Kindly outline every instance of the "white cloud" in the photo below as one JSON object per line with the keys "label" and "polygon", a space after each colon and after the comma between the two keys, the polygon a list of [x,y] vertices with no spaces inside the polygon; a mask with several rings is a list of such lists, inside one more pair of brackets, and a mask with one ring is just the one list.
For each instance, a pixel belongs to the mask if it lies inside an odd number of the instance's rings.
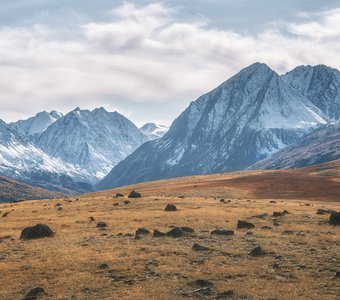
{"label": "white cloud", "polygon": [[[154,4],[142,7],[127,2],[112,12],[112,21],[104,23],[87,23],[75,28],[52,29],[40,24],[25,28],[0,28],[0,102],[2,109],[1,118],[11,119],[30,114],[42,109],[57,109],[65,111],[76,106],[87,107],[107,105],[131,113],[132,120],[137,120],[139,124],[149,120],[151,106],[159,113],[159,119],[171,121],[192,100],[213,88],[243,67],[257,61],[265,62],[279,72],[284,72],[300,64],[317,64],[322,63],[340,68],[340,10],[327,11],[317,16],[303,15],[301,22],[286,24],[271,24],[264,32],[259,32],[256,36],[209,28],[207,24],[200,22],[180,22],[176,20],[176,11],[160,4]],[[164,108],[170,103],[169,109]]]}

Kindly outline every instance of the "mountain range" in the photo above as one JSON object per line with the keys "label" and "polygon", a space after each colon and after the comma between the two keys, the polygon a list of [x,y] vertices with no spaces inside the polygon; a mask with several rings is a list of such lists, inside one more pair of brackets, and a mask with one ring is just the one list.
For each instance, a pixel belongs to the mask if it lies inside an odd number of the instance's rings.
{"label": "mountain range", "polygon": [[303,137],[334,120],[338,121],[340,114],[339,94],[340,90],[340,72],[325,66],[307,67],[300,67],[282,76],[273,71],[266,64],[256,63],[244,69],[212,91],[204,95],[190,104],[188,108],[175,120],[166,135],[157,140],[146,143],[120,163],[102,180],[96,185],[96,189],[107,189],[147,181],[173,177],[226,172],[245,169],[276,152],[303,139]]}
{"label": "mountain range", "polygon": [[313,66],[301,66],[281,76],[264,64],[256,63],[242,70],[213,90],[193,101],[179,116],[170,127],[149,123],[139,128],[125,117],[117,112],[109,112],[102,108],[98,108],[92,111],[77,108],[65,115],[56,111],[42,112],[31,118],[8,124],[0,120],[0,174],[37,186],[66,194],[82,193],[95,189],[104,189],[164,178],[235,171],[250,168],[292,168],[304,166],[339,158],[340,84],[340,71],[323,65]]}
{"label": "mountain range", "polygon": [[[157,136],[144,135],[132,122],[117,112],[109,112],[102,108],[98,108],[92,111],[77,108],[65,115],[56,111],[48,112],[44,111],[31,118],[8,124],[0,120],[0,174],[37,186],[66,194],[80,193],[92,190],[92,185],[109,173],[114,166],[146,141],[157,138]],[[162,128],[164,127],[154,124],[155,128]]]}

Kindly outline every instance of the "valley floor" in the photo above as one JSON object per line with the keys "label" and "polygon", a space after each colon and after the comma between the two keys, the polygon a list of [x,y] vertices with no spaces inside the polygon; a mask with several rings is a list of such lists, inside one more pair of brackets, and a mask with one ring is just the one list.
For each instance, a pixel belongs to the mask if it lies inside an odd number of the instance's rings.
{"label": "valley floor", "polygon": [[[340,202],[270,199],[257,199],[225,193],[225,203],[220,202],[220,198],[206,195],[200,197],[187,194],[179,195],[177,191],[164,196],[149,196],[139,199],[129,199],[130,203],[124,204],[127,198],[114,198],[116,191],[108,191],[101,194],[47,201],[24,202],[16,204],[1,204],[0,209],[0,299],[22,299],[32,288],[41,287],[47,292],[38,299],[338,299],[340,292],[340,279],[334,275],[340,270],[340,230],[328,224],[329,215],[316,215],[317,209],[340,211]],[[53,238],[24,241],[19,239],[22,228],[40,223],[48,224],[55,233]],[[181,237],[152,237],[153,230],[168,231],[174,226],[189,226],[196,231]],[[234,236],[214,236],[209,233],[217,227],[235,231]],[[245,220],[256,225],[253,229],[236,229],[238,220]],[[290,213],[276,219],[277,226],[273,225],[272,213],[286,210]],[[140,239],[135,239],[135,231],[142,227],[150,230],[152,234],[140,235]],[[249,254],[257,246],[262,246],[264,256],[254,257]],[[165,212],[164,207],[169,203],[176,204],[178,211]],[[193,251],[194,243],[207,247],[210,251]],[[99,221],[107,222],[107,227],[101,230],[96,226]],[[6,217],[1,217],[5,212],[10,212]]]}

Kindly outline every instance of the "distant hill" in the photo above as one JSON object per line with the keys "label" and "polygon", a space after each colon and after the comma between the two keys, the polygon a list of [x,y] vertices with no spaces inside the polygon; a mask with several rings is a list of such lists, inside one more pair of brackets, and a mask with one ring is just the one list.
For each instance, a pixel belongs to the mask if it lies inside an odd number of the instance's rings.
{"label": "distant hill", "polygon": [[0,203],[11,202],[16,202],[24,200],[31,200],[52,199],[62,197],[62,194],[52,192],[36,187],[31,186],[14,180],[4,176],[0,176]]}

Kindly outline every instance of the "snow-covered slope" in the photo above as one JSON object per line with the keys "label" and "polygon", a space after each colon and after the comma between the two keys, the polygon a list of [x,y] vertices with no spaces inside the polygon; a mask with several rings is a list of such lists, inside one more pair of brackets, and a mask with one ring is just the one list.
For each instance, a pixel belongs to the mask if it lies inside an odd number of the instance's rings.
{"label": "snow-covered slope", "polygon": [[158,125],[154,123],[147,123],[140,128],[140,130],[148,139],[149,140],[154,140],[163,137],[169,129],[170,128],[164,125]]}
{"label": "snow-covered slope", "polygon": [[264,64],[256,63],[243,70],[211,92],[201,97],[190,105],[174,122],[166,135],[159,139],[145,144],[119,164],[97,185],[97,189],[103,189],[157,179],[189,175],[215,173],[244,169],[271,154],[297,141],[316,127],[327,122],[327,119],[321,111],[289,86],[277,74]]}
{"label": "snow-covered slope", "polygon": [[303,138],[302,140],[274,154],[250,167],[250,169],[283,169],[303,167],[323,163],[340,158],[340,124],[336,124],[334,125],[328,125],[321,128]]}
{"label": "snow-covered slope", "polygon": [[53,111],[49,112],[43,111],[44,112],[39,112],[37,115],[26,120],[21,120],[14,123],[9,124],[15,128],[15,129],[24,134],[30,135],[39,134],[43,132],[52,124],[57,120],[63,116],[62,113],[56,112],[58,111]]}
{"label": "snow-covered slope", "polygon": [[1,120],[0,121],[0,174],[31,184],[57,191],[65,192],[76,191],[85,191],[86,189],[83,183],[90,174],[86,171],[69,164],[66,164],[59,159],[53,158],[49,156],[30,142],[28,138],[23,135]]}
{"label": "snow-covered slope", "polygon": [[81,110],[77,108],[55,122],[44,131],[37,140],[37,146],[46,153],[51,156],[78,167],[87,171],[88,176],[87,181],[93,183],[107,175],[112,168],[114,166],[146,141],[146,138],[133,123],[117,112],[108,112],[103,108],[99,108],[92,111],[86,110]]}
{"label": "snow-covered slope", "polygon": [[322,65],[316,66],[300,66],[282,76],[282,79],[291,86],[299,93],[304,96],[327,115],[331,119],[336,120],[340,120],[340,73],[338,70]]}

